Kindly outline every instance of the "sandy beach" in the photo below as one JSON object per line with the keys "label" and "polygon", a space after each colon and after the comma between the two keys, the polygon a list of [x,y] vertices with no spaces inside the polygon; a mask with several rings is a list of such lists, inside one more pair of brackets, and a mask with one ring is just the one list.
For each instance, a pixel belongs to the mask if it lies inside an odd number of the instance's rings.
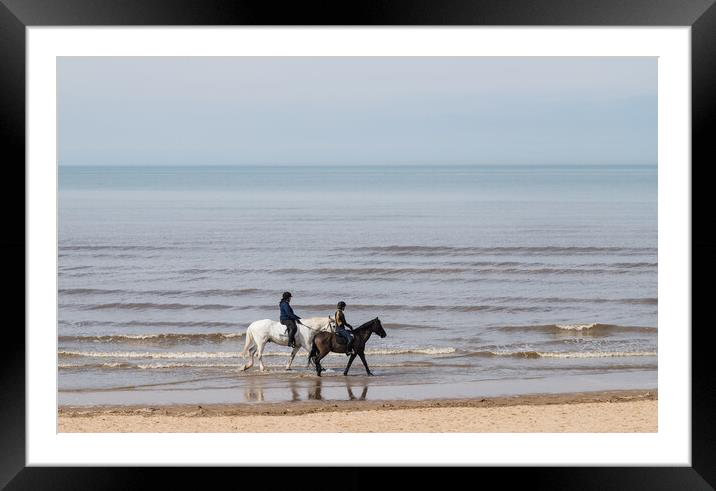
{"label": "sandy beach", "polygon": [[238,405],[129,407],[125,406],[79,407],[61,407],[58,412],[58,432],[171,432],[175,433],[198,432],[290,432],[294,433],[327,432],[636,432],[657,432],[658,396],[656,391],[632,391],[593,392],[470,399],[407,401],[305,401],[289,404],[244,404]]}

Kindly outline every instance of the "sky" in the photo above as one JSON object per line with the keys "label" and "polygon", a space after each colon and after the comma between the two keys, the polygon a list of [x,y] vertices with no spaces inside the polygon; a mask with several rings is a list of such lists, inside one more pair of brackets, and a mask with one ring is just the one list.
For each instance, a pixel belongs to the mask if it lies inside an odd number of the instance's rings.
{"label": "sky", "polygon": [[657,58],[541,57],[508,58],[492,57],[62,57],[57,60],[58,128],[58,159],[60,165],[201,165],[284,164],[359,165],[411,164],[532,165],[556,164],[587,165],[655,165],[657,158]]}

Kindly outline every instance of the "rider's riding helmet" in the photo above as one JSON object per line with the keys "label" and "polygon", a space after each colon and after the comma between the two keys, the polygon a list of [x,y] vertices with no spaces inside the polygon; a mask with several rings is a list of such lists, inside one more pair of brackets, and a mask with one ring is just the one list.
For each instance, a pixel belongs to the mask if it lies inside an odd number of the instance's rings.
{"label": "rider's riding helmet", "polygon": [[338,301],[337,307],[338,309],[342,309],[346,307],[346,303],[344,301],[340,301],[339,303]]}
{"label": "rider's riding helmet", "polygon": [[284,292],[282,295],[282,300],[286,300],[292,297],[292,294],[289,292]]}

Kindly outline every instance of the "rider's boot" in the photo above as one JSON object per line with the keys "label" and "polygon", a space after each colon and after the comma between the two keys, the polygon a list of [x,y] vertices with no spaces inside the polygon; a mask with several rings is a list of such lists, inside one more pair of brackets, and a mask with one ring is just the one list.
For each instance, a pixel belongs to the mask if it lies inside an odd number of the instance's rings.
{"label": "rider's boot", "polygon": [[346,350],[346,355],[349,356],[353,355],[354,354],[353,347],[353,340],[351,340],[348,344]]}

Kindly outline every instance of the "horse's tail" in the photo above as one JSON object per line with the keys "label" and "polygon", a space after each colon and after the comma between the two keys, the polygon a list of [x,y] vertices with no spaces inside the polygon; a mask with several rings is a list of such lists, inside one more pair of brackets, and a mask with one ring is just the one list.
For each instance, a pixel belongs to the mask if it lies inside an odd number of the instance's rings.
{"label": "horse's tail", "polygon": [[254,344],[254,341],[251,326],[247,327],[245,345],[243,351],[242,351],[240,356],[245,357],[248,353],[249,348]]}
{"label": "horse's tail", "polygon": [[312,343],[311,350],[309,354],[309,360],[313,360],[318,353],[318,350],[315,341],[315,335],[312,341]]}

